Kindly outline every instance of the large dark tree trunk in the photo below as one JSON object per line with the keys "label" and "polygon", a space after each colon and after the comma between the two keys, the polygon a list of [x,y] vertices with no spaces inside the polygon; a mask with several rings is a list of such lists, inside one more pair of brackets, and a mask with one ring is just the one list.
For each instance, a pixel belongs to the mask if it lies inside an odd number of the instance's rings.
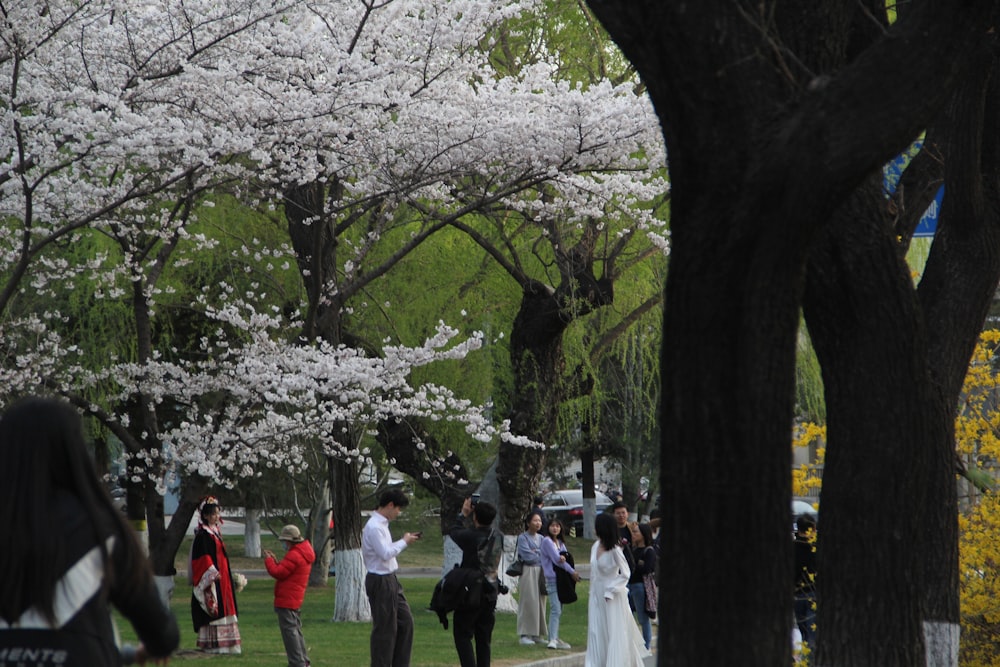
{"label": "large dark tree trunk", "polygon": [[[790,663],[790,435],[795,334],[806,260],[815,235],[859,184],[930,124],[989,24],[990,5],[923,2],[842,69],[825,70],[798,50],[822,45],[831,64],[847,49],[848,37],[835,31],[852,23],[843,13],[878,9],[851,2],[808,4],[787,2],[661,2],[657,0],[592,0],[588,3],[643,77],[665,131],[672,185],[672,252],[665,299],[663,367],[663,600],[659,661],[667,665],[731,664],[772,666]],[[923,664],[912,598],[924,595],[921,589],[904,597],[904,612],[858,629],[881,642],[903,646],[890,664]],[[831,664],[878,664],[885,651],[864,657],[839,644],[828,646]],[[914,535],[862,535],[847,549],[861,550],[920,540]],[[822,535],[828,519],[843,526],[850,509],[837,520],[842,494],[831,501],[824,493]],[[913,339],[902,376],[919,376],[919,338]],[[915,406],[893,401],[891,416],[910,421],[930,400]],[[897,442],[876,454],[882,472],[901,456]],[[850,472],[858,464],[855,452],[833,453],[834,466]],[[867,471],[864,483],[878,485],[870,497],[899,490]],[[908,576],[918,587],[924,577],[901,555]],[[892,317],[913,310],[912,302],[894,301]],[[871,356],[879,340],[851,353]],[[799,26],[796,32],[780,33],[776,24]],[[826,613],[851,614],[853,609],[828,609]],[[893,529],[913,529],[905,518]]]}
{"label": "large dark tree trunk", "polygon": [[[817,664],[912,664],[923,657],[919,645],[926,644],[929,665],[953,664],[959,634],[958,567],[953,425],[965,371],[999,277],[996,198],[995,120],[984,133],[984,111],[994,58],[986,48],[961,84],[934,130],[930,150],[943,158],[948,188],[931,257],[917,293],[913,289],[908,266],[891,258],[899,252],[896,234],[912,232],[913,222],[896,220],[896,229],[879,215],[885,207],[877,178],[868,201],[858,196],[840,209],[822,243],[813,253],[805,302],[807,319],[823,366],[829,420],[827,464],[823,483],[823,505],[835,508],[824,517],[821,535],[819,625],[822,629]],[[885,642],[878,626],[885,617],[905,618],[909,641]],[[858,552],[858,535],[884,534],[878,548]],[[893,206],[895,216],[919,217],[926,200],[910,211]],[[929,190],[916,181],[914,192]]]}
{"label": "large dark tree trunk", "polygon": [[[527,436],[539,442],[551,442],[556,430],[556,411],[560,402],[561,373],[563,365],[562,338],[569,320],[561,316],[562,310],[553,290],[540,283],[534,282],[523,292],[521,305],[511,330],[510,347],[515,389],[510,417],[513,434]],[[529,448],[501,442],[497,468],[497,476],[502,498],[501,527],[506,534],[516,534],[524,529],[523,518],[529,509],[543,471],[545,451],[539,448]]]}
{"label": "large dark tree trunk", "polygon": [[918,512],[930,490],[954,477],[948,459],[934,455],[947,435],[947,413],[930,385],[926,361],[926,334],[906,264],[899,257],[890,223],[877,214],[884,209],[880,174],[839,209],[811,256],[804,311],[823,372],[828,421],[826,462],[823,482],[818,584],[820,596],[817,665],[912,665],[924,661],[922,598],[924,549],[919,538],[926,531],[942,533],[956,520],[954,514]]}

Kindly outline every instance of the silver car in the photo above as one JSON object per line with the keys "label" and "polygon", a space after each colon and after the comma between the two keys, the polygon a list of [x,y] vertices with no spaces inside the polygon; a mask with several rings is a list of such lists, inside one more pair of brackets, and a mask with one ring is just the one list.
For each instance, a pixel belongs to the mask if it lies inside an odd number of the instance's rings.
{"label": "silver car", "polygon": [[[566,531],[574,530],[577,536],[583,536],[583,489],[564,489],[551,492],[543,496],[541,509],[547,520],[558,519],[563,525]],[[600,491],[595,491],[597,513],[602,512],[613,504],[612,499]]]}

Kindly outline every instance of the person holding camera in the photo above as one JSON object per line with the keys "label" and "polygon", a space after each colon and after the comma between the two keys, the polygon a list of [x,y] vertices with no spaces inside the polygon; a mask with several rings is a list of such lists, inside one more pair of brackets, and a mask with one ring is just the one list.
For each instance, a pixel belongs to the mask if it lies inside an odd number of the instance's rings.
{"label": "person holding camera", "polygon": [[[463,556],[459,567],[478,569],[482,574],[482,591],[478,607],[464,610],[454,615],[453,636],[461,667],[489,667],[491,658],[491,647],[492,635],[495,624],[495,610],[500,586],[497,575],[497,568],[503,547],[492,525],[498,512],[492,504],[478,501],[479,495],[464,500],[461,513],[448,535],[462,551]],[[471,645],[475,639],[475,652]]]}
{"label": "person holding camera", "polygon": [[280,562],[272,551],[264,550],[265,559],[264,564],[269,575],[275,579],[274,594],[274,608],[276,613],[289,667],[309,667],[310,662],[307,656],[307,647],[302,633],[301,610],[307,588],[312,564],[316,559],[315,552],[309,541],[304,538],[297,526],[290,524],[283,527],[278,538],[285,552],[284,556]]}

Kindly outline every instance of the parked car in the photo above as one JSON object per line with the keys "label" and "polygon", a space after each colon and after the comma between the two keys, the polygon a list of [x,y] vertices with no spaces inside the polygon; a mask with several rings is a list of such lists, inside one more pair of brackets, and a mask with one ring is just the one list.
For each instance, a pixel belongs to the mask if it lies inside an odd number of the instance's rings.
{"label": "parked car", "polygon": [[[578,537],[583,535],[583,489],[564,489],[551,492],[543,496],[541,509],[548,520],[557,519],[563,524],[565,531],[573,530]],[[600,491],[595,491],[597,513],[602,512],[613,504],[612,499]]]}

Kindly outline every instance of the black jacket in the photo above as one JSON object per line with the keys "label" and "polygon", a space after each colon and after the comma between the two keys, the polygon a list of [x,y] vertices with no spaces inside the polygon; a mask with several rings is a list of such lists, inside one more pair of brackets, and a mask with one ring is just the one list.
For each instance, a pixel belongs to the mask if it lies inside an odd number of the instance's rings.
{"label": "black jacket", "polygon": [[[15,628],[0,620],[0,667],[27,665],[42,667],[99,667],[121,665],[109,608],[112,604],[131,622],[141,640],[153,655],[164,656],[173,651],[179,643],[179,633],[175,618],[162,603],[151,575],[135,590],[104,581],[102,562],[91,519],[73,496],[65,495],[57,498],[52,525],[61,527],[65,537],[64,580],[68,587],[57,586],[57,617],[57,628],[51,627],[42,615],[26,611]],[[102,522],[98,519],[103,543],[109,545],[113,571],[122,571],[127,563],[122,538],[116,534],[116,525],[109,519]],[[59,596],[60,589],[80,592]],[[58,612],[61,605],[66,613]],[[16,576],[15,572],[3,576]]]}
{"label": "black jacket", "polygon": [[[470,519],[466,519],[460,514],[448,535],[462,551],[463,555],[460,567],[478,569],[482,572],[486,581],[490,585],[483,586],[483,596],[485,602],[495,604],[498,594],[496,571],[501,547],[498,543],[500,538],[491,527],[485,526],[476,528]],[[481,562],[481,554],[488,562]]]}

